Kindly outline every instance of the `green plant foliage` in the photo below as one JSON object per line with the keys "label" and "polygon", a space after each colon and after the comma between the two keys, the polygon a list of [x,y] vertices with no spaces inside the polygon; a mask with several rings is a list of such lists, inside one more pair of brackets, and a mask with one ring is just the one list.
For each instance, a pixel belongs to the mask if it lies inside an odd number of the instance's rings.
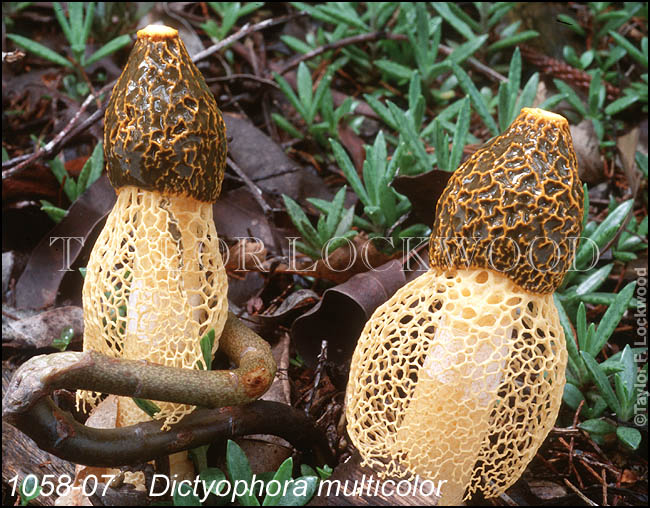
{"label": "green plant foliage", "polygon": [[[376,137],[373,146],[366,146],[366,158],[363,168],[363,182],[357,173],[349,157],[341,145],[336,140],[330,140],[336,160],[352,188],[364,206],[364,213],[369,220],[358,217],[354,218],[354,224],[366,230],[371,232],[370,237],[388,237],[392,249],[398,249],[401,245],[401,239],[412,236],[420,236],[427,231],[428,227],[418,224],[402,230],[399,225],[404,217],[409,213],[411,206],[408,198],[396,192],[390,185],[398,169],[396,161],[400,159],[398,151],[388,163],[385,138],[381,130]],[[311,203],[321,210],[327,212],[328,207],[323,201],[314,199]],[[397,150],[403,150],[405,145],[400,145]]]}
{"label": "green plant foliage", "polygon": [[[299,64],[297,72],[297,95],[286,79],[274,72],[274,77],[280,88],[294,108],[304,120],[308,130],[311,134],[316,135],[321,144],[325,144],[323,132],[328,131],[338,136],[337,130],[338,122],[355,107],[351,99],[340,106],[337,110],[333,109],[330,86],[333,74],[348,62],[348,58],[342,57],[332,64],[324,75],[314,93],[312,77],[307,65],[303,62]],[[296,138],[302,139],[303,135],[289,122],[282,116],[275,113],[271,116],[278,126]],[[325,121],[316,124],[316,116],[320,110]]]}
{"label": "green plant foliage", "polygon": [[[614,300],[600,320],[598,327],[593,323],[587,326],[585,305],[582,301],[578,308],[576,322],[576,335],[558,295],[554,295],[556,305],[565,335],[568,353],[567,382],[564,392],[563,400],[571,408],[575,410],[584,402],[581,413],[589,419],[579,427],[589,432],[596,442],[603,442],[605,434],[619,434],[615,426],[607,427],[606,422],[599,419],[608,407],[623,422],[628,422],[633,417],[635,408],[642,406],[642,402],[647,395],[643,390],[647,373],[647,364],[639,369],[635,357],[639,358],[646,348],[630,348],[627,344],[624,349],[604,362],[598,363],[596,358],[608,341],[630,304],[636,283],[632,281],[616,295]],[[628,429],[621,432],[619,438],[623,444],[634,449],[640,442],[640,435],[635,428],[622,426]]]}
{"label": "green plant foliage", "polygon": [[56,18],[69,44],[73,57],[72,61],[51,50],[42,44],[17,34],[7,34],[8,38],[26,50],[31,52],[58,65],[73,69],[75,65],[84,68],[96,62],[118,50],[131,42],[130,36],[126,34],[119,36],[108,42],[90,56],[86,58],[86,47],[92,24],[95,7],[95,2],[69,2],[67,17],[60,2],[54,2],[53,7]]}
{"label": "green plant foliage", "polygon": [[[296,248],[316,260],[327,256],[332,252],[346,243],[358,233],[351,229],[354,215],[354,208],[345,209],[344,204],[346,185],[337,192],[331,203],[326,202],[324,214],[319,217],[316,229],[313,227],[309,219],[300,206],[288,196],[283,195],[285,206],[292,221],[301,234],[304,241],[296,241]],[[310,202],[316,201],[310,198]]]}
{"label": "green plant foliage", "polygon": [[52,346],[60,351],[65,351],[69,345],[75,333],[73,327],[69,326],[65,326],[62,330],[59,337],[54,339],[52,342]]}
{"label": "green plant foliage", "polygon": [[27,506],[29,502],[37,498],[41,494],[42,488],[39,484],[36,475],[31,474],[26,476],[19,486],[18,491],[21,506]]}
{"label": "green plant foliage", "polygon": [[[65,168],[63,163],[59,158],[49,161],[50,168],[59,183],[63,186],[63,190],[70,202],[73,202],[80,196],[100,177],[103,170],[104,163],[103,154],[103,145],[101,140],[95,147],[91,155],[86,162],[83,167],[76,182],[70,177]],[[46,200],[41,200],[41,210],[45,211],[52,220],[57,223],[61,221],[67,211],[56,206]]]}
{"label": "green plant foliage", "polygon": [[207,2],[212,9],[221,19],[220,24],[211,19],[202,24],[201,27],[213,40],[220,41],[226,37],[238,19],[251,13],[263,6],[265,2],[245,2],[242,6],[242,2]]}

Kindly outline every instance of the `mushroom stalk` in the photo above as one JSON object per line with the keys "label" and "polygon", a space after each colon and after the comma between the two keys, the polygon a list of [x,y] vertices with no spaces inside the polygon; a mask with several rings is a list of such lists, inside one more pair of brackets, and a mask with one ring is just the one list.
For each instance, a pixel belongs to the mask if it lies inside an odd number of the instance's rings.
{"label": "mushroom stalk", "polygon": [[446,480],[440,504],[457,504],[479,490],[488,498],[500,495],[519,478],[554,424],[561,403],[567,358],[564,336],[552,295],[572,262],[576,240],[581,232],[583,194],[567,121],[560,116],[538,109],[524,109],[506,132],[475,152],[452,176],[438,203],[430,243],[430,270],[405,286],[375,311],[363,330],[353,357],[346,397],[348,431],[364,462],[383,476]]}

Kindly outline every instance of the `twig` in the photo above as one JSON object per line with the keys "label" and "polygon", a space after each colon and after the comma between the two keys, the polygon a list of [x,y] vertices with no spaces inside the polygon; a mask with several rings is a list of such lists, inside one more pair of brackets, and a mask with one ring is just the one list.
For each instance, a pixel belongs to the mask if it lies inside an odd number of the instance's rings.
{"label": "twig", "polygon": [[324,365],[327,360],[327,348],[328,342],[325,338],[321,342],[321,349],[319,354],[317,358],[318,362],[316,369],[315,379],[308,398],[304,411],[306,415],[308,415],[315,396],[317,390],[320,384],[320,382]]}
{"label": "twig", "polygon": [[[72,130],[84,111],[96,98],[95,94],[89,94],[81,105],[79,109],[64,128],[49,142],[31,154],[18,157],[5,162],[2,165],[3,170],[2,175],[3,180],[21,172],[29,165],[41,157],[51,156],[62,143],[65,138]],[[115,80],[102,88],[97,95],[98,98],[114,86]],[[82,125],[88,125],[87,121]],[[94,118],[92,123],[98,119]]]}
{"label": "twig", "polygon": [[195,63],[217,52],[249,34],[275,25],[280,24],[295,18],[306,14],[305,11],[291,14],[265,20],[254,25],[246,24],[237,32],[219,42],[200,52],[194,55],[192,59]]}
{"label": "twig", "polygon": [[269,214],[272,210],[272,209],[266,202],[263,197],[262,191],[245,173],[234,161],[227,156],[227,164],[231,167],[250,189],[254,198],[263,210],[265,214]]}
{"label": "twig", "polygon": [[235,74],[231,74],[227,76],[223,76],[206,79],[206,82],[210,84],[211,83],[223,81],[229,81],[239,79],[247,79],[260,82],[275,88],[280,89],[279,85],[275,82],[269,79],[258,76],[252,74],[240,73]]}
{"label": "twig", "polygon": [[595,502],[586,497],[579,489],[572,484],[565,477],[564,482],[564,483],[576,493],[580,499],[581,499],[590,506],[599,506]]}

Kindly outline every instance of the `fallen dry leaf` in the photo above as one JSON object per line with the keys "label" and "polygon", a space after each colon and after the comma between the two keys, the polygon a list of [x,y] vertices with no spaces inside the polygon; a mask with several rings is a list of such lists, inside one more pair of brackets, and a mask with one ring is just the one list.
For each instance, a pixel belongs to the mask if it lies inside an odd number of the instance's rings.
{"label": "fallen dry leaf", "polygon": [[[72,264],[83,248],[83,244],[96,225],[111,209],[116,199],[115,192],[105,174],[87,189],[85,193],[72,204],[63,220],[52,229],[39,243],[33,251],[25,269],[16,284],[16,306],[20,308],[28,308],[41,309],[51,306],[55,303],[61,282],[66,273],[64,264],[64,253],[69,243],[68,261]],[[54,238],[67,238],[81,238],[81,240],[60,240],[50,241]]]}
{"label": "fallen dry leaf", "polygon": [[393,293],[405,283],[405,275],[400,260],[393,260],[373,270],[355,275],[346,282],[325,291],[321,300],[316,306],[295,320],[291,330],[292,338],[298,351],[308,366],[315,367],[323,338],[328,340],[328,361],[341,370],[332,376],[334,382],[346,378],[350,360],[360,334],[366,322],[377,307],[391,297]]}

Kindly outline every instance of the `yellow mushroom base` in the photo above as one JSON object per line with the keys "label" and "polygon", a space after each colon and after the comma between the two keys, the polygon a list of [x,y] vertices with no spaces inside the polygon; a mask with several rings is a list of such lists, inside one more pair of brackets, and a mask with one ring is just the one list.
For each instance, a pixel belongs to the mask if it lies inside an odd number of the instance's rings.
{"label": "yellow mushroom base", "polygon": [[502,274],[484,269],[448,272],[432,269],[399,290],[391,299],[377,309],[364,328],[353,357],[346,396],[346,413],[350,438],[361,454],[363,465],[373,468],[381,477],[429,479],[436,482],[443,481],[440,504],[457,504],[479,490],[487,497],[499,496],[520,477],[553,426],[559,410],[564,386],[567,355],[563,333],[552,296],[528,293]]}
{"label": "yellow mushroom base", "polygon": [[[215,337],[212,353],[218,349],[218,341],[227,317],[227,277],[219,250],[219,242],[213,220],[212,205],[188,197],[164,195],[127,186],[119,189],[116,203],[92,251],[88,265],[83,290],[84,322],[84,351],[93,350],[115,358],[144,360],[154,363],[190,369],[206,368],[199,341],[210,329],[214,329]],[[155,401],[160,410],[154,418],[163,420],[163,428],[167,428],[193,410],[193,406]],[[124,426],[150,419],[129,398],[120,398],[117,425]],[[80,390],[77,400],[95,406],[100,394]]]}

